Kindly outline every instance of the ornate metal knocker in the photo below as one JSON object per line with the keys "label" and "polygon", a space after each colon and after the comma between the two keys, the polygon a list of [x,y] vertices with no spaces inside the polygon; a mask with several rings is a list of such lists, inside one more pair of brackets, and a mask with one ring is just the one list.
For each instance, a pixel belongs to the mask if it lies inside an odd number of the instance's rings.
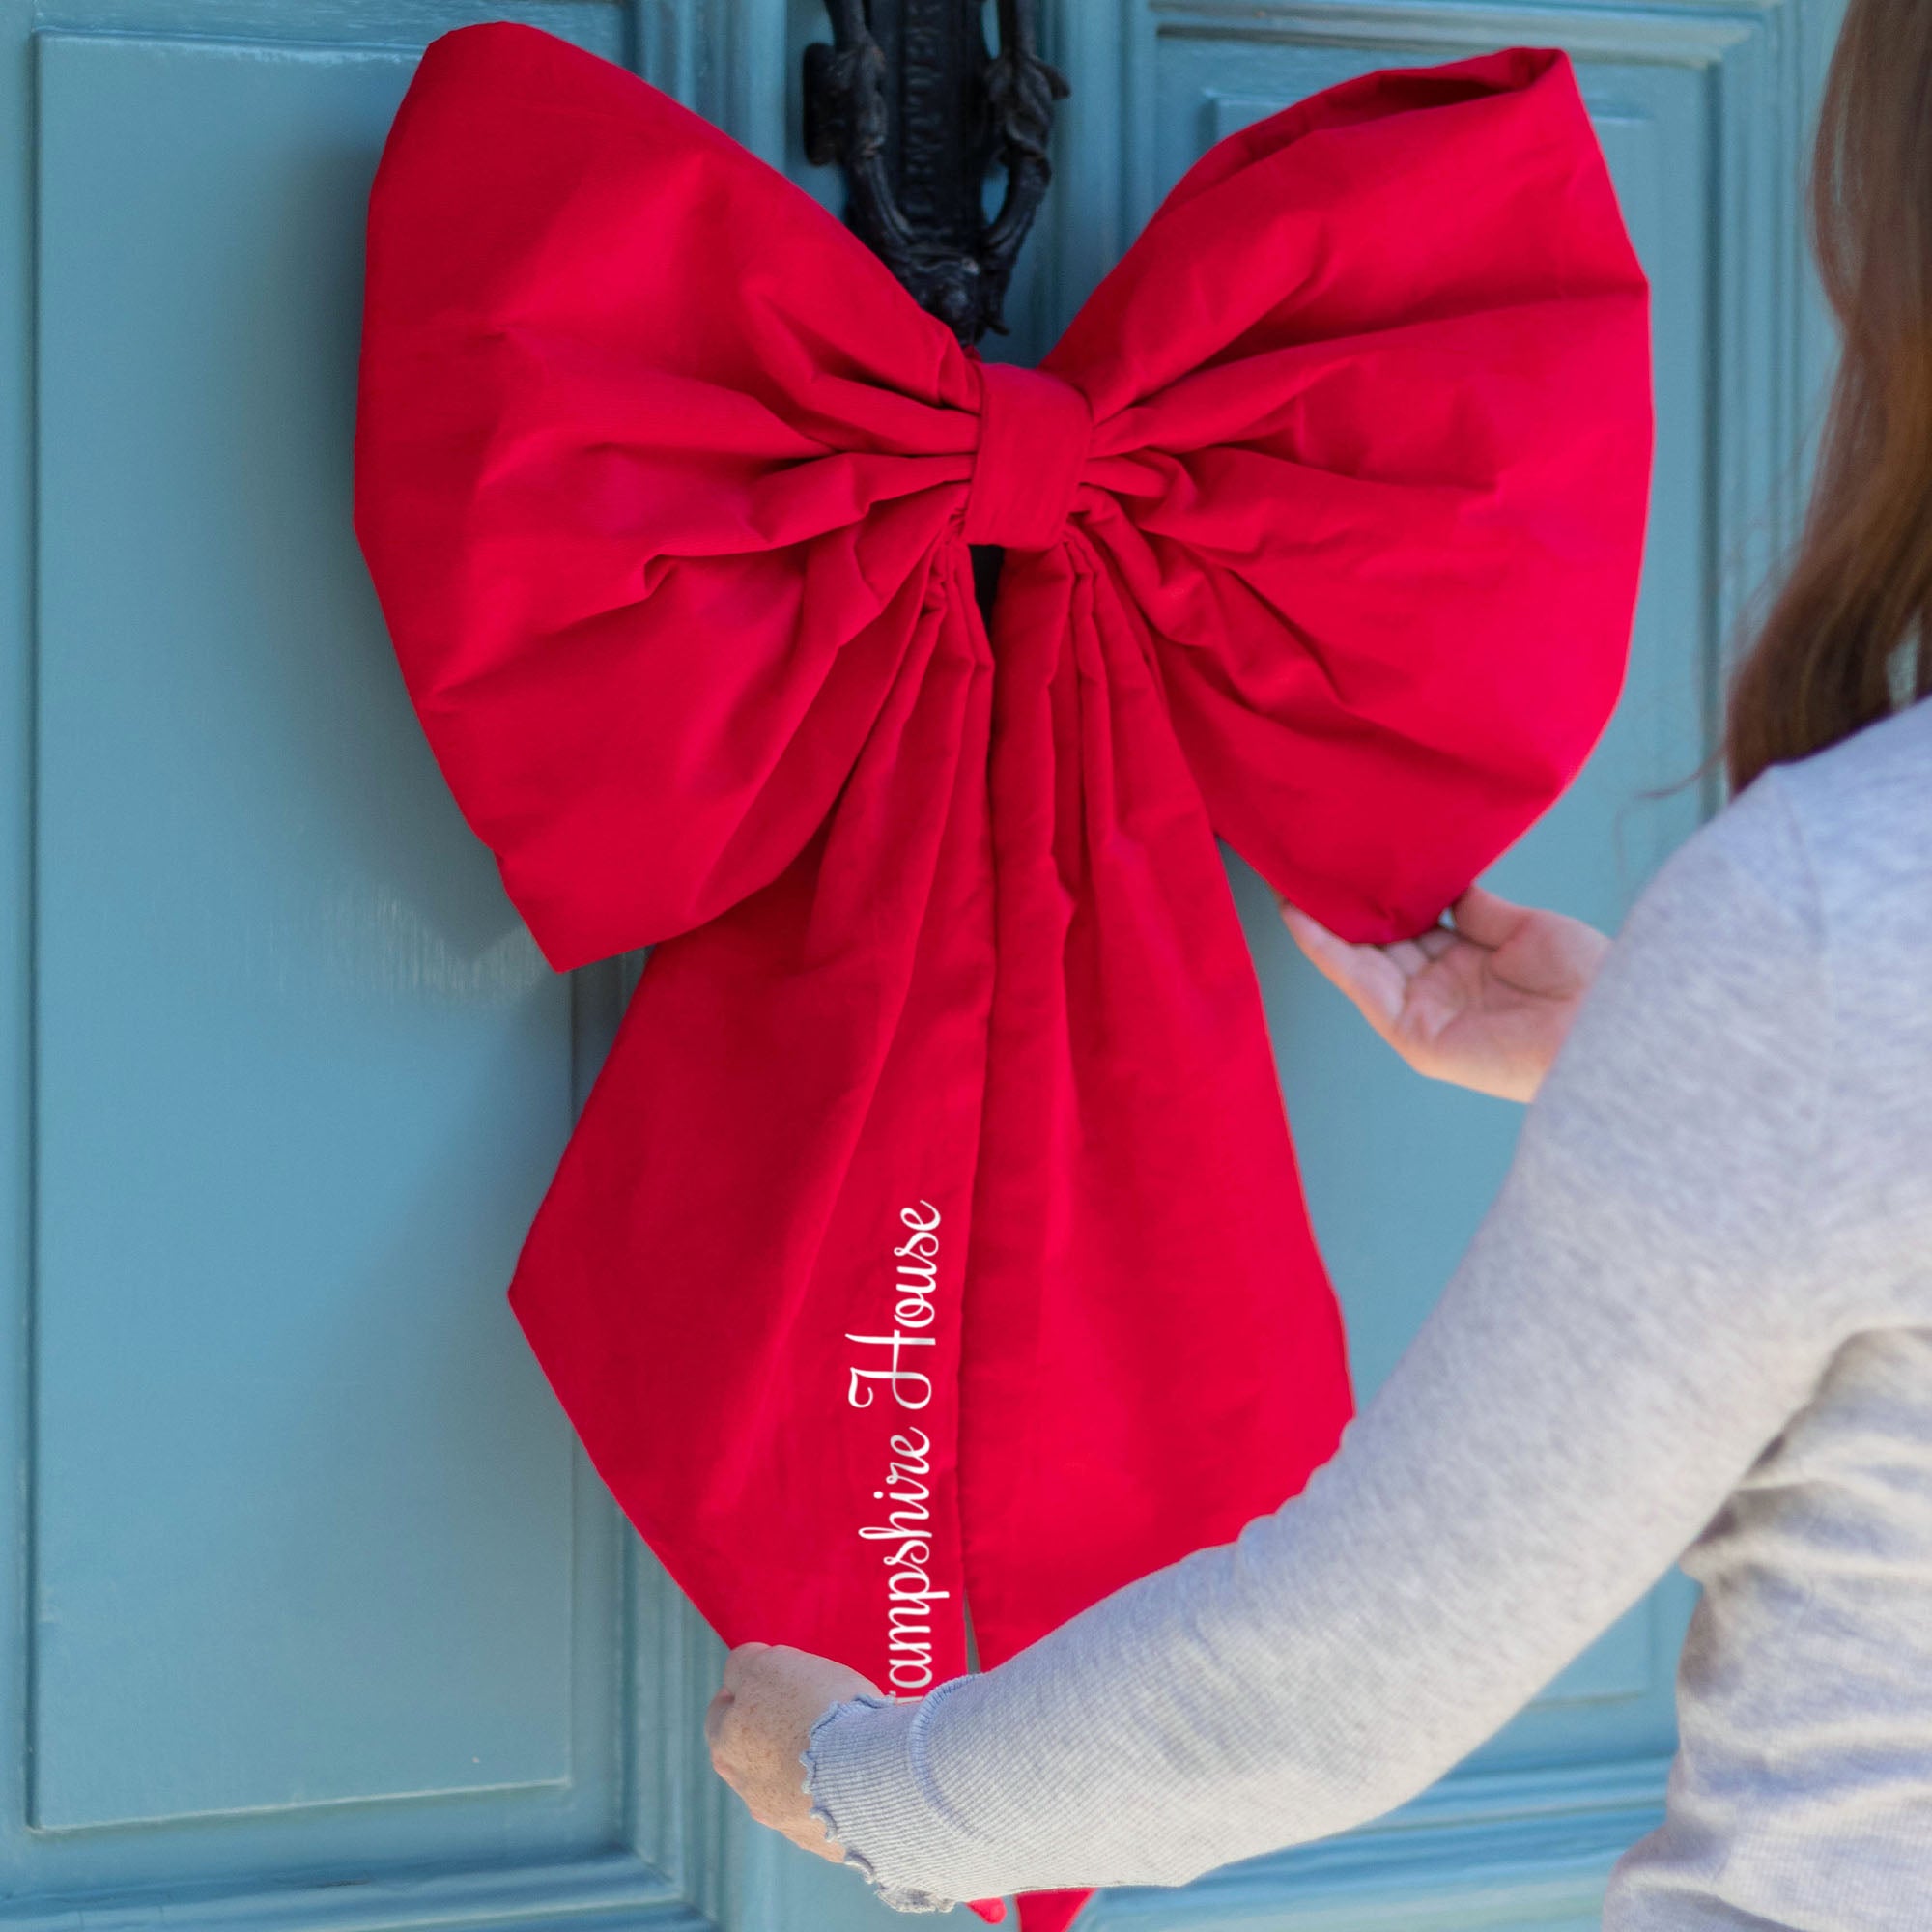
{"label": "ornate metal knocker", "polygon": [[[981,28],[984,0],[827,0],[835,43],[812,44],[805,53],[805,139],[810,161],[842,164],[848,185],[847,222],[922,303],[970,345],[988,330],[1006,333],[1001,312],[1014,264],[1051,178],[1047,146],[1055,100],[1068,94],[1067,81],[1037,52],[1036,0],[998,0],[1000,50],[990,53]],[[995,161],[1007,170],[1005,199],[990,221],[982,212],[984,176]]]}

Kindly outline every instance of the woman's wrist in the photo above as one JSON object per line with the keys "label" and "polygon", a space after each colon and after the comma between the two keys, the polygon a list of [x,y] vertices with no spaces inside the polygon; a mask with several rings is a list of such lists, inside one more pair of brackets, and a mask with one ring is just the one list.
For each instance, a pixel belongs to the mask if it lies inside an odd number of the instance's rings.
{"label": "woman's wrist", "polygon": [[964,1901],[965,1893],[944,1891],[931,1883],[932,1872],[952,1862],[974,1841],[954,1825],[934,1798],[921,1770],[922,1733],[931,1706],[972,1680],[964,1676],[944,1682],[919,1699],[893,1699],[862,1692],[826,1710],[813,1724],[800,1758],[803,1785],[811,1812],[886,1904],[902,1911],[943,1911]]}

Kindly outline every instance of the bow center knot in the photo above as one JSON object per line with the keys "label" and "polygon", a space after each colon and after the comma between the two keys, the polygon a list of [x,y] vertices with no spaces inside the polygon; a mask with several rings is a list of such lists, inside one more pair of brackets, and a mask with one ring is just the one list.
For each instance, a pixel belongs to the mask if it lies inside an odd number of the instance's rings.
{"label": "bow center knot", "polygon": [[1059,541],[1086,461],[1092,423],[1085,398],[1074,386],[1038,369],[981,362],[980,432],[965,505],[965,540],[1023,551],[1046,550]]}

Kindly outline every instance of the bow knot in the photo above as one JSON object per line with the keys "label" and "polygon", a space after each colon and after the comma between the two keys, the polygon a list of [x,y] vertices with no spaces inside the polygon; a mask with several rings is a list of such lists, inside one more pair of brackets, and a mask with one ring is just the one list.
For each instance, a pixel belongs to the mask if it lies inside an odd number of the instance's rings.
{"label": "bow knot", "polygon": [[1093,421],[1086,400],[1075,386],[1039,369],[980,362],[980,433],[965,505],[965,535],[968,543],[996,545],[1018,551],[1044,551],[1059,542],[1086,462]]}

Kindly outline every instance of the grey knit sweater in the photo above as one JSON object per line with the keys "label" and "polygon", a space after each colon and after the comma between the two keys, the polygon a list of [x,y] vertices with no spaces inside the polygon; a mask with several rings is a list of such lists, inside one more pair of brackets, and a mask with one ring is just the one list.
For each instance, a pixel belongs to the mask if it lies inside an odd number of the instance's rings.
{"label": "grey knit sweater", "polygon": [[995,1669],[950,1679],[917,1701],[853,1698],[819,1719],[801,1763],[816,1813],[887,1902],[911,1911],[1049,1887],[1181,1884],[1221,1863],[1350,1829],[1415,1796],[1492,1732],[1679,1559],[1704,1588],[1679,1672],[1680,1739],[1663,1824],[1620,1861],[1605,1910],[1608,1932],[1902,1932],[1932,1927],[1932,701],[1753,783],[1671,856],[1636,901],[1524,1122],[1508,1179],[1419,1336],[1304,1493],[1220,1544],[1122,1588]]}

